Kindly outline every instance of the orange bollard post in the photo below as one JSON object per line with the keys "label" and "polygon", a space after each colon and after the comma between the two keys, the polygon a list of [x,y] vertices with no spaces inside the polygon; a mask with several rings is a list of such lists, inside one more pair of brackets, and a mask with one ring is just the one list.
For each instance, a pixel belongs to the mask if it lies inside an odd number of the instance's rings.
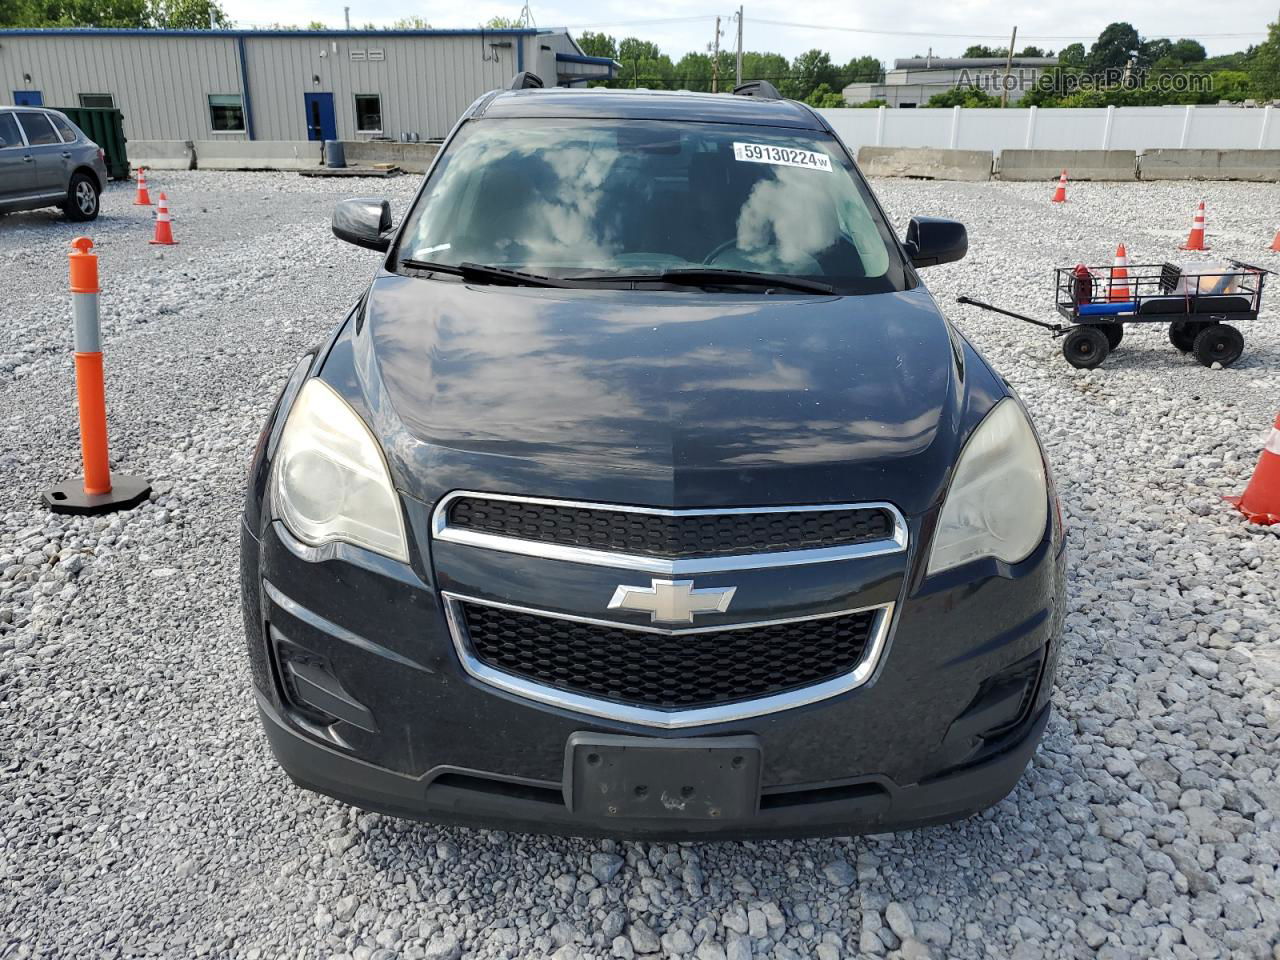
{"label": "orange bollard post", "polygon": [[70,256],[70,286],[73,298],[76,383],[84,474],[83,479],[68,480],[41,494],[44,504],[54,512],[92,514],[132,508],[150,497],[150,485],[141,478],[110,473],[98,299],[100,293],[97,257],[90,252],[94,243],[87,237],[78,237],[72,242],[73,250]]}

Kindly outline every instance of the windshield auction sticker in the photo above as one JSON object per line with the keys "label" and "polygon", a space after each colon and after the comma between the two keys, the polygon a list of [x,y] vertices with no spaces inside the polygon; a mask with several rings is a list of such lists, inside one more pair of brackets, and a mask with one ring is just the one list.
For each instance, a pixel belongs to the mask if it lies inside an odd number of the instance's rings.
{"label": "windshield auction sticker", "polygon": [[752,162],[782,165],[829,172],[833,169],[830,157],[825,154],[801,149],[762,144],[733,142],[735,160],[743,162]]}

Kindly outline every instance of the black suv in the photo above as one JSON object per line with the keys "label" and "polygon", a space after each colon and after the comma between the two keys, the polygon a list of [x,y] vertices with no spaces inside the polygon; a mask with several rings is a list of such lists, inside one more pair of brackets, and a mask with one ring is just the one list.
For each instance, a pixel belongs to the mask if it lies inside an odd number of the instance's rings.
{"label": "black suv", "polygon": [[998,802],[1018,781],[1047,723],[1062,609],[1063,531],[1049,469],[1025,410],[1008,386],[941,314],[916,268],[964,256],[965,228],[951,221],[917,217],[900,243],[846,149],[818,113],[757,83],[732,95],[541,89],[524,76],[471,106],[448,138],[398,229],[385,201],[347,200],[334,213],[335,235],[386,254],[369,288],[327,341],[299,361],[264,429],[254,458],[242,531],[242,605],[257,700],[274,753],[295,782],[366,808],[411,817],[538,832],[681,838],[869,832],[956,819]]}

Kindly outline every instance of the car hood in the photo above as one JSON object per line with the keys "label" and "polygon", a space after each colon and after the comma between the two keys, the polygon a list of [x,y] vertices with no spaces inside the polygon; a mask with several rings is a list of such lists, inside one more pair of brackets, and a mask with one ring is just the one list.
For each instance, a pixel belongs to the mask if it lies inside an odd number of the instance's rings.
{"label": "car hood", "polygon": [[452,488],[675,507],[787,504],[889,500],[908,513],[922,512],[939,499],[965,427],[964,352],[926,290],[850,297],[582,290],[482,286],[382,274],[373,282],[351,343],[352,385],[387,453],[398,487],[429,504]]}

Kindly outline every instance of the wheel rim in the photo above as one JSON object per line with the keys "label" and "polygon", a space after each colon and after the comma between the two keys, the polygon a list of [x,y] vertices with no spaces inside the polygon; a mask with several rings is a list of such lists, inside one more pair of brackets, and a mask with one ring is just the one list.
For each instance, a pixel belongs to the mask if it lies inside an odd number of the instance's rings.
{"label": "wheel rim", "polygon": [[96,208],[96,197],[92,185],[85,181],[81,181],[76,188],[76,198],[78,206],[81,212],[85,214],[91,214]]}
{"label": "wheel rim", "polygon": [[1077,344],[1077,352],[1082,356],[1087,357],[1092,355],[1094,351],[1093,344],[1086,340]]}

